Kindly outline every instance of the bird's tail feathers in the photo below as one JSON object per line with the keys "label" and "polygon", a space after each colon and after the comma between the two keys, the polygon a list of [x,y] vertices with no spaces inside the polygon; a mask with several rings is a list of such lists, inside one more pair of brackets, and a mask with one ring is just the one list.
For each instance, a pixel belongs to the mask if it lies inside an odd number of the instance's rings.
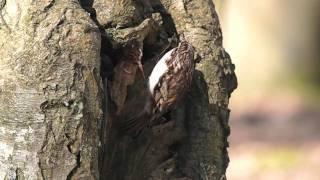
{"label": "bird's tail feathers", "polygon": [[150,121],[153,115],[146,111],[143,111],[137,115],[130,118],[129,119],[122,122],[120,127],[121,131],[130,135],[134,137],[136,137],[148,126]]}

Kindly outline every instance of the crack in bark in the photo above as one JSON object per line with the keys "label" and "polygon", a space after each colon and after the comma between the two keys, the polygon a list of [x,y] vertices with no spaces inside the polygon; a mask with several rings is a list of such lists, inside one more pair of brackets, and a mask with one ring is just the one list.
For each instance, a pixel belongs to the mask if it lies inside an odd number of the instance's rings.
{"label": "crack in bark", "polygon": [[53,7],[56,1],[57,0],[51,0],[49,3],[49,4],[44,7],[44,11],[48,11],[51,7]]}
{"label": "crack in bark", "polygon": [[6,22],[3,16],[2,11],[6,4],[6,0],[0,0],[0,19],[2,22],[2,23],[6,28],[9,34],[10,33],[13,31],[11,29]]}
{"label": "crack in bark", "polygon": [[67,176],[66,179],[67,180],[71,180],[75,174],[76,174],[78,169],[79,169],[81,165],[81,160],[80,162],[81,158],[80,152],[81,152],[80,150],[76,155],[76,165]]}

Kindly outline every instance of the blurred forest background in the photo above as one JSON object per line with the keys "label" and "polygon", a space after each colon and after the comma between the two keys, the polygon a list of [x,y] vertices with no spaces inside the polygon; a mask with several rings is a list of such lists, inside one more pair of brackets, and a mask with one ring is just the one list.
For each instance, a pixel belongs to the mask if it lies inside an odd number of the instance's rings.
{"label": "blurred forest background", "polygon": [[230,146],[229,150],[230,162],[227,172],[228,180],[243,180],[247,179],[258,180],[320,180],[320,60],[320,0],[284,0],[280,1],[274,0],[260,0],[256,1],[242,0],[213,0],[220,17],[224,39],[224,45],[236,66],[236,72],[240,86],[232,95],[230,107],[232,112],[230,118],[231,134],[229,138]]}

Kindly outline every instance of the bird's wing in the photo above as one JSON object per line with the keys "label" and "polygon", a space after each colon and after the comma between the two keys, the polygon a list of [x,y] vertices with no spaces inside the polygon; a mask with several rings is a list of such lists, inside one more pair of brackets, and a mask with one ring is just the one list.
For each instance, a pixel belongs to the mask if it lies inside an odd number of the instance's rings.
{"label": "bird's wing", "polygon": [[189,52],[183,51],[177,47],[172,53],[170,58],[166,60],[166,65],[167,63],[168,68],[167,72],[160,78],[158,83],[155,85],[153,97],[156,105],[155,110],[155,114],[160,113],[158,112],[164,113],[171,108],[174,103],[183,97],[183,96],[190,85],[194,68],[194,64],[193,60],[193,56]]}

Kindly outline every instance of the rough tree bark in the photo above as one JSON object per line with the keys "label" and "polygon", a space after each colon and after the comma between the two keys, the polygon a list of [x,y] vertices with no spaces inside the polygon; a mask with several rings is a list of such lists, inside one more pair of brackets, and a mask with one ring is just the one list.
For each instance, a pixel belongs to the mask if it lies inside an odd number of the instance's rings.
{"label": "rough tree bark", "polygon": [[[0,159],[0,179],[130,179],[134,180],[147,179],[224,179],[228,163],[227,140],[229,133],[228,121],[229,111],[227,107],[230,94],[237,86],[234,68],[229,56],[222,47],[222,37],[218,19],[211,0],[116,0],[73,1],[61,0],[0,0]],[[182,34],[195,46],[200,62],[197,67],[192,86],[185,98],[171,111],[165,116],[169,121],[146,130],[135,139],[119,132],[117,124],[141,110],[144,101],[145,81],[137,70],[137,65],[119,60],[125,51],[125,45],[133,39],[138,40],[143,47],[143,62],[147,76],[161,54],[177,44],[177,34]],[[124,75],[123,68],[132,73]]]}

